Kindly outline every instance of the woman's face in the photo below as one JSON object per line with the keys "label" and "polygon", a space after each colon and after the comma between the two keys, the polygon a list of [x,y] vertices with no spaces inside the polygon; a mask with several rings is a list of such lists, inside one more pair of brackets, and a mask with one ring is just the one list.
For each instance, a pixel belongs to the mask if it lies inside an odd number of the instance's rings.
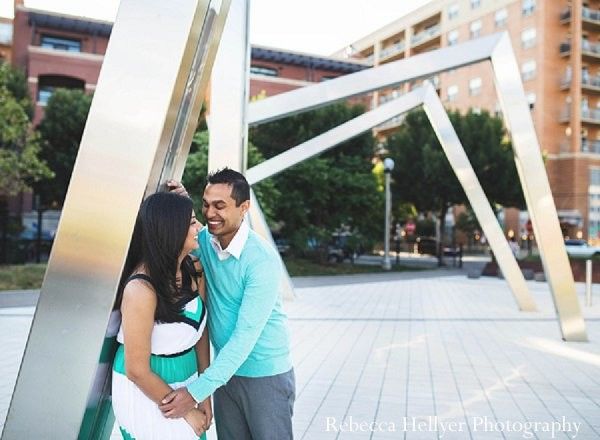
{"label": "woman's face", "polygon": [[198,240],[198,231],[202,228],[202,224],[197,220],[193,210],[188,231],[184,244],[182,252],[185,255],[189,254],[193,250],[197,249],[199,247]]}

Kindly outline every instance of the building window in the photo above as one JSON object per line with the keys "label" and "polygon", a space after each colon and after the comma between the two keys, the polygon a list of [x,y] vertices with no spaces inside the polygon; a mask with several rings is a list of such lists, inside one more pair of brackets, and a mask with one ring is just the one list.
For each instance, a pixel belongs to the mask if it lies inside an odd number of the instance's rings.
{"label": "building window", "polygon": [[481,20],[476,20],[478,21],[473,21],[470,25],[470,37],[471,39],[479,37],[481,33],[482,24]]}
{"label": "building window", "polygon": [[480,77],[476,77],[478,78],[474,78],[469,81],[469,92],[470,96],[476,96],[480,94],[481,92],[482,81]]}
{"label": "building window", "polygon": [[447,100],[451,102],[456,100],[458,95],[458,92],[459,90],[457,85],[451,85],[453,86],[449,86],[447,90]]}
{"label": "building window", "polygon": [[536,2],[536,0],[523,0],[522,3],[522,15],[524,16],[528,16],[533,14],[535,10]]}
{"label": "building window", "polygon": [[37,103],[42,106],[47,104],[52,95],[57,88],[75,89],[84,90],[85,88],[85,83],[81,79],[66,76],[54,75],[41,75],[38,79]]}
{"label": "building window", "polygon": [[250,69],[250,73],[253,74],[261,75],[265,76],[276,77],[279,75],[278,69],[274,68],[255,65],[251,65]]}
{"label": "building window", "polygon": [[451,46],[457,44],[459,35],[457,30],[456,29],[449,32],[448,32],[447,36],[448,46]]}
{"label": "building window", "polygon": [[481,0],[470,0],[471,8],[471,9],[475,9],[480,7],[481,5]]}
{"label": "building window", "polygon": [[536,29],[534,28],[530,28],[523,31],[522,30],[521,36],[522,48],[525,49],[530,48],[534,46],[536,42]]}
{"label": "building window", "polygon": [[526,95],[526,98],[529,105],[530,110],[533,110],[535,106],[536,100],[536,93],[532,92],[531,92]]}
{"label": "building window", "polygon": [[481,113],[481,108],[479,107],[473,107],[471,110],[473,114],[480,115]]}
{"label": "building window", "polygon": [[451,20],[457,18],[459,14],[459,6],[457,3],[453,3],[455,4],[450,5],[448,9],[448,19]]}
{"label": "building window", "polygon": [[7,45],[11,45],[12,43],[13,32],[13,28],[12,24],[8,23],[0,23],[0,44]]}
{"label": "building window", "polygon": [[534,78],[536,74],[536,62],[535,60],[531,60],[522,64],[521,68],[521,72],[523,81],[526,81]]}
{"label": "building window", "polygon": [[506,8],[496,11],[495,16],[495,25],[497,28],[501,28],[506,26],[508,17],[508,12]]}
{"label": "building window", "polygon": [[502,109],[500,105],[500,103],[496,102],[495,105],[494,109],[494,113],[495,117],[500,118],[502,117]]}
{"label": "building window", "polygon": [[57,50],[62,50],[70,52],[81,52],[81,41],[74,39],[45,35],[41,35],[40,46],[43,48],[47,48]]}

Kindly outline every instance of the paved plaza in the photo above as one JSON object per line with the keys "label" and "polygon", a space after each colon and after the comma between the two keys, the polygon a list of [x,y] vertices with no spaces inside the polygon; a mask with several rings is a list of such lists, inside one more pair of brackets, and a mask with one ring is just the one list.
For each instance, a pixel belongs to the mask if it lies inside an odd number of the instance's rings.
{"label": "paved plaza", "polygon": [[[595,285],[595,306],[584,307],[582,283],[577,285],[590,339],[589,343],[566,343],[561,340],[548,285],[537,281],[528,284],[540,309],[534,313],[519,313],[505,281],[495,278],[468,279],[462,272],[427,271],[411,273],[294,279],[298,299],[286,304],[290,320],[297,385],[294,425],[296,439],[478,439],[557,438],[600,439],[600,286]],[[0,422],[4,421],[34,308],[13,306],[0,309]],[[208,439],[216,439],[213,427]]]}

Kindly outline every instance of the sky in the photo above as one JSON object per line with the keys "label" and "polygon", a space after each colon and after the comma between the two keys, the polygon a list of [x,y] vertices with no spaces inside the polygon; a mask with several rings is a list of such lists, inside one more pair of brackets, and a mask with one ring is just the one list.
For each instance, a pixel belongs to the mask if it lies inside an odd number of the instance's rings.
{"label": "sky", "polygon": [[[428,2],[436,0],[251,0],[250,39],[253,44],[323,55],[329,55]],[[33,8],[112,21],[116,18],[119,0],[25,0],[25,6]],[[0,16],[12,17],[13,0],[0,0]]]}

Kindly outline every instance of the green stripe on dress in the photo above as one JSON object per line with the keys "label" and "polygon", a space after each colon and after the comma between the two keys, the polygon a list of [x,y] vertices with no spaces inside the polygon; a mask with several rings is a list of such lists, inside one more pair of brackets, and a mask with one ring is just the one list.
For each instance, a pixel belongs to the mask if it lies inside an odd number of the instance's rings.
{"label": "green stripe on dress", "polygon": [[[121,434],[123,438],[123,440],[137,440],[132,436],[123,428],[119,426],[119,429]],[[206,435],[205,433],[197,440],[206,440]]]}
{"label": "green stripe on dress", "polygon": [[[168,384],[184,382],[197,372],[197,361],[195,349],[192,350],[179,356],[171,357],[164,357],[152,354],[150,357],[150,369]],[[123,345],[120,345],[116,353],[113,365],[113,371],[121,374],[126,375],[125,362],[125,351]]]}

